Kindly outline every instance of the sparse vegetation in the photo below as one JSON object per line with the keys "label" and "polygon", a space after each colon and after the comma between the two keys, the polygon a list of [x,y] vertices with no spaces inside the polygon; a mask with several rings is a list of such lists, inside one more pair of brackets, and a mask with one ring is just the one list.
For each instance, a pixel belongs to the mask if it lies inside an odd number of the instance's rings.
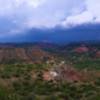
{"label": "sparse vegetation", "polygon": [[[61,47],[53,49],[47,48],[37,48],[33,46],[32,47],[22,48],[18,47],[10,48],[0,48],[1,52],[0,53],[0,100],[100,100],[100,58],[95,55],[97,51],[93,51],[89,49],[91,47],[87,47],[88,50],[84,52],[77,52],[75,51],[77,47],[78,46],[66,47],[63,48]],[[99,46],[96,47],[98,51],[99,50]]]}

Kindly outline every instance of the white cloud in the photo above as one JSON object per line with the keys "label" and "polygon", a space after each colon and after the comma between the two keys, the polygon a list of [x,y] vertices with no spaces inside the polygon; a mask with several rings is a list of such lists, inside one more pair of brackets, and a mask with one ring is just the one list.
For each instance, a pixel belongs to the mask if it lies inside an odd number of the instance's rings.
{"label": "white cloud", "polygon": [[[84,2],[82,3],[81,4],[80,0],[74,0],[74,1],[72,0],[68,1],[70,0],[61,0],[63,1],[57,0],[52,1],[54,0],[45,0],[44,4],[39,7],[39,8],[34,11],[32,16],[28,18],[25,22],[25,25],[28,25],[30,27],[35,27],[33,26],[38,27],[53,27],[59,24],[60,24],[61,20],[62,20],[66,17],[64,16],[68,16],[70,14],[75,14],[81,11],[82,9],[83,11],[84,6]],[[80,1],[78,3],[76,1]],[[79,5],[78,7],[77,4]]]}
{"label": "white cloud", "polygon": [[72,26],[83,24],[90,23],[100,23],[100,10],[99,12],[100,6],[100,0],[86,0],[85,5],[86,5],[86,9],[84,10],[82,11],[84,12],[79,13],[74,15],[68,16],[67,17],[61,24],[68,27],[69,25],[69,27]]}
{"label": "white cloud", "polygon": [[86,5],[87,3],[87,10],[93,14],[96,18],[95,22],[96,20],[96,22],[100,22],[100,10],[99,12],[100,8],[100,0],[87,0]]}
{"label": "white cloud", "polygon": [[[33,27],[44,26],[51,27],[57,25],[64,17],[70,15],[68,14],[76,13],[78,12],[73,9],[79,9],[83,8],[84,4],[84,1],[82,4],[80,0],[0,0],[0,17],[5,17],[6,19],[6,17],[11,19],[15,21],[16,19],[16,24],[22,25],[26,25]],[[78,4],[79,6],[76,5]]]}
{"label": "white cloud", "polygon": [[[32,9],[36,8],[42,4],[45,0],[0,0],[0,16],[3,15],[1,16],[9,15],[22,11],[24,11],[31,8]],[[26,13],[27,13],[27,12],[26,11]]]}
{"label": "white cloud", "polygon": [[[100,0],[0,0],[0,21],[2,20],[2,23],[0,23],[0,29],[1,31],[3,24],[6,30],[6,27],[9,27],[5,24],[5,19],[9,19],[9,25],[10,29],[9,30],[15,30],[11,32],[13,33],[17,33],[20,30],[27,29],[25,28],[38,27],[53,27],[59,24],[66,26],[70,26],[82,24],[87,23],[95,23],[100,22],[100,11],[99,13],[100,5]],[[1,19],[3,18],[3,20]],[[12,29],[11,28],[12,26]]]}
{"label": "white cloud", "polygon": [[65,25],[70,26],[74,26],[79,25],[84,23],[88,23],[93,21],[94,17],[95,16],[91,15],[93,14],[87,11],[85,11],[77,15],[70,16],[65,19],[66,20],[62,22],[62,25],[67,26]]}

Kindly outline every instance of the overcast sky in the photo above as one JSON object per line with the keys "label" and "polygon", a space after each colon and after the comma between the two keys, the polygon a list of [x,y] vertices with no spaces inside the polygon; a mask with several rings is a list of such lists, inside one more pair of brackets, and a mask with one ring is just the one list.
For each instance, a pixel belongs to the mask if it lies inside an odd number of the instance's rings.
{"label": "overcast sky", "polygon": [[26,29],[29,29],[33,27],[40,28],[50,28],[54,27],[58,25],[60,25],[67,28],[78,25],[84,24],[91,23],[91,24],[100,23],[100,0],[0,0],[0,33],[1,35],[8,34],[15,34]]}

